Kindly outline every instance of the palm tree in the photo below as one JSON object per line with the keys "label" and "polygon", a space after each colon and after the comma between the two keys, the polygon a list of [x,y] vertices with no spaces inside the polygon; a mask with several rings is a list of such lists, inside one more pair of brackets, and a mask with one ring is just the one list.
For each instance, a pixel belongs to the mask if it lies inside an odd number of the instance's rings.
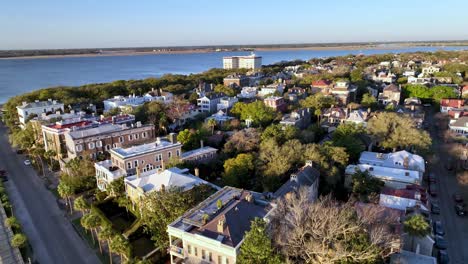
{"label": "palm tree", "polygon": [[53,162],[53,158],[57,156],[57,153],[53,150],[47,150],[46,152],[45,150],[44,157],[49,160],[49,166],[51,166],[52,168]]}
{"label": "palm tree", "polygon": [[86,214],[88,215],[84,215],[80,220],[80,223],[81,225],[86,231],[89,230],[91,231],[92,238],[93,240],[93,245],[95,242],[94,236],[93,234],[91,230],[92,229],[91,225],[90,221],[91,222],[90,218],[92,217],[91,214]]}
{"label": "palm tree", "polygon": [[41,165],[42,170],[42,174],[45,178],[45,168],[44,163],[42,157],[44,156],[45,150],[42,148],[36,147],[30,150],[30,154],[37,160],[39,160]]}
{"label": "palm tree", "polygon": [[102,247],[100,241],[97,237],[97,230],[102,224],[102,219],[97,215],[93,213],[90,213],[87,219],[87,224],[88,226],[91,230],[92,236],[93,234],[93,230],[96,235],[96,239],[98,242],[99,248],[102,255]]}
{"label": "palm tree", "polygon": [[211,118],[211,119],[208,120],[207,123],[210,128],[211,126],[212,136],[214,133],[214,128],[215,128],[217,124],[215,120]]}
{"label": "palm tree", "polygon": [[110,246],[114,252],[118,253],[120,255],[121,259],[121,263],[123,262],[123,258],[128,259],[130,254],[130,245],[129,243],[122,235],[118,234],[119,235],[115,235],[110,242]]}
{"label": "palm tree", "polygon": [[111,240],[115,235],[115,233],[111,226],[109,225],[105,225],[101,230],[98,235],[98,237],[100,240],[104,240],[107,242],[108,246],[109,254],[110,264],[112,264],[112,252],[110,244]]}
{"label": "palm tree", "polygon": [[321,121],[321,117],[322,113],[321,108],[320,110],[319,108],[315,110],[314,113],[317,117],[318,118],[318,122],[320,125]]}
{"label": "palm tree", "polygon": [[83,196],[79,196],[79,197],[75,199],[74,204],[74,209],[80,211],[82,213],[82,217],[86,211],[87,212],[90,209],[90,205],[89,204],[85,199]]}
{"label": "palm tree", "polygon": [[65,199],[67,206],[71,207],[70,208],[70,214],[74,213],[73,212],[73,209],[71,200],[71,196],[75,195],[74,194],[74,188],[68,184],[64,183],[66,182],[61,181],[57,187],[57,190],[60,196],[64,199]]}

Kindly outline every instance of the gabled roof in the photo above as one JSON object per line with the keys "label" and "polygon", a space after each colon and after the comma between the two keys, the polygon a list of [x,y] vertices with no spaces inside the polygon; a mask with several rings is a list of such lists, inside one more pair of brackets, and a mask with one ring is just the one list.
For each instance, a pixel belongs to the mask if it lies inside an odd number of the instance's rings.
{"label": "gabled roof", "polygon": [[318,86],[316,87],[325,86],[329,86],[331,85],[331,81],[327,80],[317,80],[319,81],[314,81],[312,82],[312,86]]}
{"label": "gabled roof", "polygon": [[47,107],[55,105],[64,107],[63,106],[63,103],[56,101],[49,100],[47,101],[38,101],[27,103],[25,102],[21,105],[17,106],[17,108],[22,109],[34,108],[43,107]]}
{"label": "gabled roof", "polygon": [[403,198],[416,200],[416,196],[417,192],[416,190],[400,189],[395,189],[386,187],[381,190],[381,194],[392,196],[400,197]]}
{"label": "gabled roof", "polygon": [[441,99],[440,105],[444,107],[449,107],[456,108],[460,107],[464,105],[464,99]]}
{"label": "gabled roof", "polygon": [[395,168],[404,169],[404,162],[406,158],[408,162],[408,170],[415,170],[423,172],[425,171],[425,160],[420,156],[403,150],[398,152],[390,153],[384,153],[370,152],[366,151],[362,152],[359,161],[360,163],[386,167],[391,168]]}
{"label": "gabled roof", "polygon": [[147,192],[156,191],[160,190],[163,186],[167,188],[175,187],[180,188],[185,191],[192,189],[195,185],[207,184],[213,186],[213,185],[193,175],[188,173],[188,169],[180,169],[175,167],[163,171],[159,173],[154,173],[141,177],[133,176],[125,178],[125,182],[133,186],[142,188],[145,193]]}
{"label": "gabled roof", "polygon": [[298,191],[300,187],[306,186],[310,186],[314,184],[319,178],[320,174],[318,170],[309,165],[306,165],[297,171],[296,173],[292,174],[290,180],[284,184],[274,193],[274,197],[278,198],[284,196],[288,193]]}
{"label": "gabled roof", "polygon": [[451,127],[461,127],[468,128],[468,116],[465,116],[461,117],[454,122],[449,125]]}
{"label": "gabled roof", "polygon": [[396,92],[401,92],[400,88],[396,85],[392,83],[392,84],[386,86],[383,90],[385,93],[385,91]]}
{"label": "gabled roof", "polygon": [[250,230],[251,221],[257,218],[262,218],[267,214],[267,209],[263,206],[252,203],[245,200],[245,197],[241,197],[241,199],[229,206],[225,211],[214,218],[199,230],[199,234],[216,240],[220,234],[217,229],[217,227],[219,220],[223,219],[226,224],[222,234],[225,238],[222,238],[222,243],[230,246],[235,247],[242,241],[245,233]]}

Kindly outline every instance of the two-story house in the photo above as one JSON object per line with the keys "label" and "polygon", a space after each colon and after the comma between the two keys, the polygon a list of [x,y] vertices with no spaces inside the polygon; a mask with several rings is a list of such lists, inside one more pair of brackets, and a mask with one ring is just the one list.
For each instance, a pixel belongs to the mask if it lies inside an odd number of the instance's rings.
{"label": "two-story house", "polygon": [[275,205],[265,200],[261,194],[226,186],[196,206],[168,225],[167,230],[169,238],[169,250],[171,263],[181,263],[179,262],[191,263],[235,264],[244,238],[245,232],[250,230],[251,221],[257,218],[268,220],[269,216],[274,209]]}
{"label": "two-story house", "polygon": [[287,105],[283,97],[275,96],[271,96],[264,99],[264,101],[265,105],[272,108],[276,111],[285,111],[287,107]]}
{"label": "two-story house", "polygon": [[96,125],[89,127],[79,129],[75,127],[72,127],[70,132],[65,133],[65,141],[68,159],[72,159],[77,157],[82,158],[87,157],[94,159],[100,154],[104,154],[108,152],[113,148],[139,144],[150,141],[154,138],[155,132],[154,125],[143,125],[138,122],[136,124],[129,126],[125,124],[112,124]]}
{"label": "two-story house", "polygon": [[304,129],[308,127],[311,123],[311,112],[309,108],[305,108],[301,109],[295,110],[289,114],[285,114],[280,122],[280,124],[287,126],[294,126],[300,129]]}
{"label": "two-story house", "polygon": [[182,153],[181,149],[182,144],[173,140],[173,142],[157,138],[155,142],[124,148],[123,147],[115,148],[110,150],[110,159],[100,162],[95,163],[97,185],[100,190],[105,190],[111,182],[121,177],[136,175],[138,171],[144,174],[148,174],[153,171],[163,169],[165,164],[166,164],[173,158],[179,159]]}
{"label": "two-story house", "polygon": [[401,87],[394,84],[391,84],[384,87],[383,92],[379,94],[378,101],[381,104],[386,105],[391,104],[398,105],[400,101],[401,93]]}
{"label": "two-story house", "polygon": [[41,101],[37,100],[34,102],[29,103],[27,102],[22,102],[22,105],[16,107],[18,115],[20,126],[22,128],[24,128],[29,118],[42,115],[44,113],[55,113],[58,111],[64,111],[64,104],[59,102],[55,100],[50,99],[46,101]]}
{"label": "two-story house", "polygon": [[208,93],[210,94],[206,94],[201,97],[197,99],[197,104],[199,112],[206,113],[213,113],[217,111],[217,107],[221,100],[225,95],[221,93]]}

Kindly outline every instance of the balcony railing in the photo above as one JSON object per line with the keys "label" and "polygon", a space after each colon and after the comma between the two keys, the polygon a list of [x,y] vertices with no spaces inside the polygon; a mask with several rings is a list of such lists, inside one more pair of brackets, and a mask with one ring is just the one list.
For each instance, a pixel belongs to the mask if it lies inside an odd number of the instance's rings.
{"label": "balcony railing", "polygon": [[170,251],[172,254],[181,258],[184,258],[183,248],[173,245],[171,246],[170,247]]}

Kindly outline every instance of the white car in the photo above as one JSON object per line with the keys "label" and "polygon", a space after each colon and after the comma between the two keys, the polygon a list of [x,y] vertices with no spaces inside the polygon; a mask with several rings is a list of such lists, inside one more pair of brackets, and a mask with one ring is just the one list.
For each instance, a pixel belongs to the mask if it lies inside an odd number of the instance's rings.
{"label": "white car", "polygon": [[30,160],[26,160],[25,159],[24,164],[28,166],[29,165],[31,165],[31,161]]}

